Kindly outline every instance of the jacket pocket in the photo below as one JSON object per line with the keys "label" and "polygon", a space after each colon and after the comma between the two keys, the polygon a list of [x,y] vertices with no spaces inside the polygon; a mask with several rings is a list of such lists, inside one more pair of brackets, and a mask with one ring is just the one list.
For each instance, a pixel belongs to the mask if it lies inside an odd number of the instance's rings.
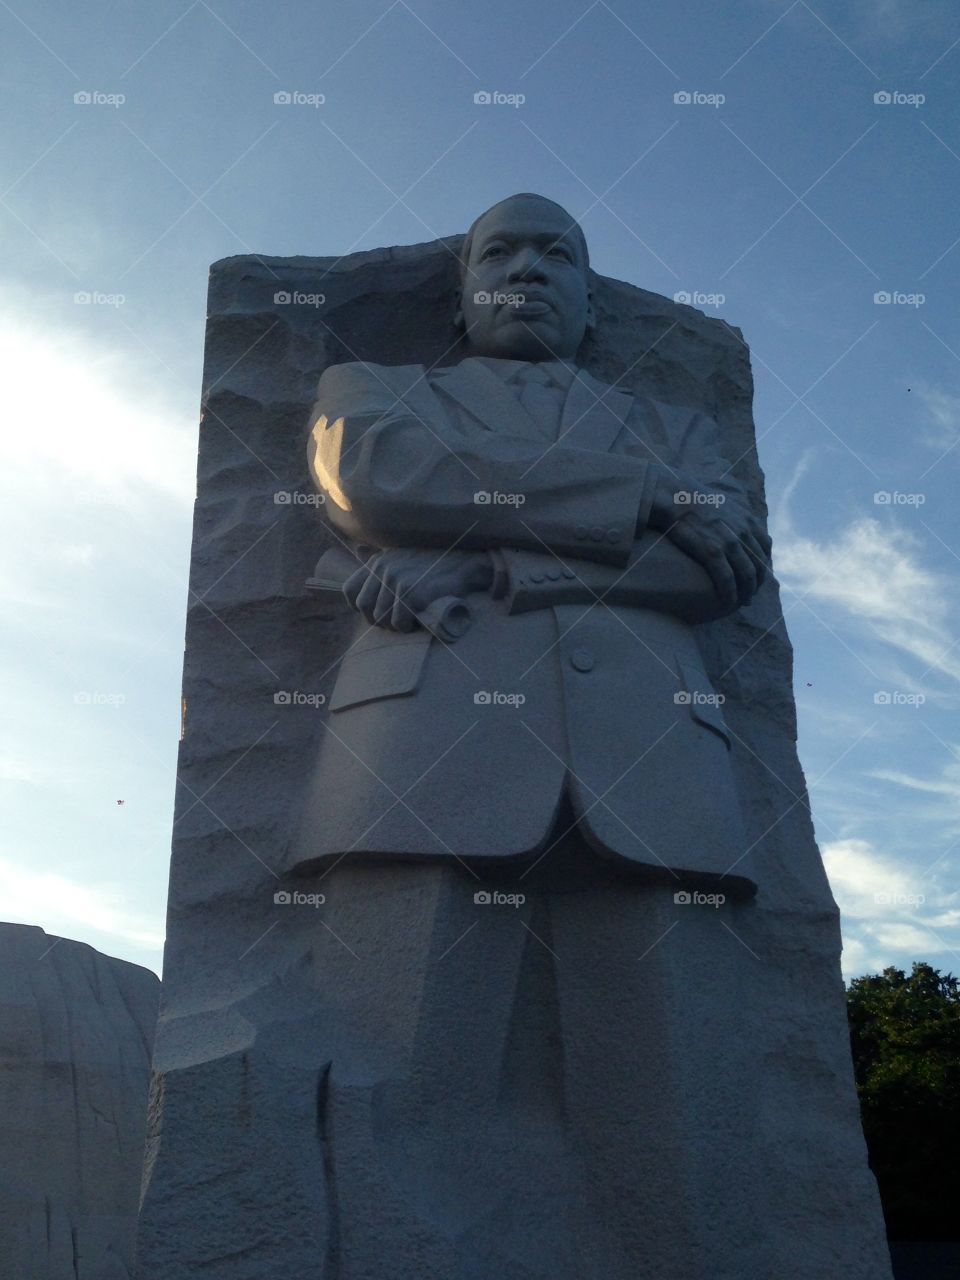
{"label": "jacket pocket", "polygon": [[[367,633],[360,645],[348,651],[341,662],[339,674],[329,704],[329,711],[337,712],[366,702],[410,694],[418,688],[424,663],[433,637],[428,631],[420,630],[409,633]],[[367,638],[371,634],[375,637],[372,641]]]}
{"label": "jacket pocket", "polygon": [[686,701],[693,719],[718,735],[724,742],[729,750],[732,746],[731,737],[721,709],[723,696],[716,692],[706,672],[701,669],[686,663],[680,663],[680,684],[682,692],[686,696],[680,699]]}

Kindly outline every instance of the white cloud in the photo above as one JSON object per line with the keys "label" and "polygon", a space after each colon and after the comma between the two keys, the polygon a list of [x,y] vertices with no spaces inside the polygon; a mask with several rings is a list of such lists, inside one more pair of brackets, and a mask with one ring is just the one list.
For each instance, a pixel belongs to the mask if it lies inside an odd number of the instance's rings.
{"label": "white cloud", "polygon": [[[862,632],[922,663],[922,673],[911,683],[916,690],[929,670],[960,683],[960,644],[956,644],[957,628],[953,620],[955,588],[952,582],[921,563],[922,545],[917,537],[899,526],[890,526],[872,517],[861,517],[823,543],[795,533],[788,505],[807,469],[809,458],[804,458],[787,488],[773,524],[776,571],[786,591],[785,609],[802,608],[791,597],[802,597],[814,608],[824,605],[858,623]],[[931,697],[940,697],[935,690],[926,690]]]}
{"label": "white cloud", "polygon": [[960,923],[960,909],[953,908],[931,917],[927,922],[930,928],[939,929],[956,928]]}
{"label": "white cloud", "polygon": [[883,780],[890,781],[912,790],[920,791],[930,794],[943,795],[960,801],[960,762],[955,762],[945,767],[944,774],[954,776],[945,776],[938,781],[931,781],[893,770],[876,770],[871,772],[870,776]]}
{"label": "white cloud", "polygon": [[0,780],[32,783],[38,781],[38,776],[33,766],[29,764],[24,760],[8,754],[0,755]]}
{"label": "white cloud", "polygon": [[873,769],[867,776],[902,788],[911,795],[897,794],[894,802],[898,816],[909,818],[918,832],[923,827],[930,863],[939,863],[947,854],[955,850],[960,857],[960,759],[955,748],[943,743],[955,756],[941,766],[938,776],[924,777],[898,769]]}
{"label": "white cloud", "polygon": [[946,451],[954,446],[960,438],[960,397],[944,392],[937,388],[921,382],[917,385],[916,389],[938,430],[930,434],[924,441],[929,447]]}
{"label": "white cloud", "polygon": [[931,894],[930,882],[911,870],[897,865],[879,856],[868,841],[854,837],[823,844],[822,853],[831,886],[843,914],[854,918],[875,920],[891,913],[903,913],[903,900]]}
{"label": "white cloud", "polygon": [[851,838],[823,844],[822,853],[831,886],[841,911],[844,944],[843,969],[846,979],[893,965],[908,970],[914,960],[960,949],[960,912],[957,892],[945,893],[931,875],[922,875],[920,870],[881,855],[867,840]]}
{"label": "white cloud", "polygon": [[67,306],[81,318],[64,317],[62,308],[45,317],[42,302],[9,292],[0,293],[0,345],[4,353],[4,429],[0,436],[0,538],[20,551],[5,562],[0,588],[22,622],[36,610],[63,607],[62,575],[88,573],[105,560],[149,551],[158,530],[187,522],[195,488],[197,422],[172,405],[182,393],[165,373],[154,379],[111,342],[117,318],[102,317],[96,338],[81,328],[81,319],[89,320],[89,308]]}
{"label": "white cloud", "polygon": [[919,955],[932,949],[939,950],[939,944],[929,931],[908,922],[881,922],[874,925],[871,931],[878,943],[891,950],[906,950]]}
{"label": "white cloud", "polygon": [[[10,681],[5,700],[7,731],[0,768],[9,805],[5,826],[11,837],[0,863],[0,918],[21,921],[157,968],[163,931],[163,889],[143,892],[164,874],[167,854],[150,850],[133,872],[117,853],[117,832],[96,826],[97,803],[90,796],[107,795],[137,794],[142,814],[166,814],[150,750],[157,719],[179,690],[178,632],[182,642],[182,614],[195,477],[197,426],[190,395],[161,365],[158,375],[118,340],[125,332],[117,316],[0,290],[0,338],[4,352],[5,429],[0,434],[0,539],[17,554],[6,556],[0,583],[8,604]],[[82,691],[125,695],[124,708],[74,702]],[[69,872],[47,852],[59,843],[73,858]]]}
{"label": "white cloud", "polygon": [[844,977],[848,981],[867,972],[880,971],[884,967],[882,962],[871,956],[866,945],[862,939],[844,934],[843,940],[842,967]]}
{"label": "white cloud", "polygon": [[0,439],[0,461],[5,477],[24,501],[50,500],[64,507],[107,501],[130,507],[158,497],[181,504],[193,500],[196,426],[165,411],[157,386],[136,375],[122,357],[112,353],[109,339],[91,340],[79,328],[40,326],[21,310],[23,300],[0,297],[0,343],[4,352],[4,415],[7,425]]}
{"label": "white cloud", "polygon": [[131,911],[125,906],[123,892],[118,886],[108,883],[93,886],[79,883],[55,872],[29,870],[0,858],[0,899],[3,919],[10,922],[40,925],[46,932],[86,942],[111,955],[117,948],[127,951],[131,946],[150,954],[151,958],[140,963],[155,963],[163,946],[162,909],[154,919]]}
{"label": "white cloud", "polygon": [[95,549],[90,543],[79,545],[66,544],[58,549],[58,553],[63,562],[70,564],[87,566],[92,563],[97,553]]}

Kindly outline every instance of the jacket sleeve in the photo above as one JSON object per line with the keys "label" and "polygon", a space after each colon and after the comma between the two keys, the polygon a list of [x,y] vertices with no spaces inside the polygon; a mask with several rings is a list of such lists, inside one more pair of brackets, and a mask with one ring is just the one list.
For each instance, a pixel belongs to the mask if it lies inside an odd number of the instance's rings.
{"label": "jacket sleeve", "polygon": [[712,621],[734,611],[720,602],[707,572],[663,535],[649,530],[634,542],[628,565],[623,569],[582,560],[503,547],[491,553],[496,571],[491,593],[504,600],[509,614],[517,614],[554,605],[603,603],[610,606],[643,608],[673,615],[690,624]]}
{"label": "jacket sleeve", "polygon": [[637,397],[636,410],[622,439],[622,447],[641,455],[654,457],[676,482],[676,491],[684,495],[678,501],[714,505],[721,517],[738,529],[743,528],[750,514],[750,498],[734,473],[734,467],[721,451],[719,423],[704,412]]}
{"label": "jacket sleeve", "polygon": [[559,445],[546,446],[479,427],[469,432],[454,426],[438,412],[432,416],[422,368],[416,413],[410,406],[413,396],[397,396],[394,379],[401,369],[352,363],[329,367],[320,380],[307,449],[313,480],[327,497],[326,517],[348,537],[382,547],[417,546],[484,550],[504,546],[542,552],[546,548],[574,557],[624,567],[631,553],[638,518],[645,524],[657,475],[648,460],[625,453],[591,451]]}
{"label": "jacket sleeve", "polygon": [[[646,608],[674,615],[689,623],[711,622],[736,610],[722,605],[706,570],[661,533],[647,528],[633,544],[626,566],[612,567],[551,554],[551,548],[542,546],[534,553],[505,546],[492,553],[495,567],[493,595],[505,599],[510,614],[557,604],[598,602],[616,606]],[[702,412],[638,397],[625,429],[616,446],[633,456],[644,457],[675,477],[678,491],[694,484],[687,501],[711,503],[732,526],[742,529],[750,513],[749,499],[720,450],[720,429],[715,419]]]}

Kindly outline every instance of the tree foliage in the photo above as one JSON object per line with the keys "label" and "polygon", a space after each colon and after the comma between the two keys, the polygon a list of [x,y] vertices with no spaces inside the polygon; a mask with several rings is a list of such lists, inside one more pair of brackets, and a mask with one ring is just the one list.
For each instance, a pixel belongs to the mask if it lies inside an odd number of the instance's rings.
{"label": "tree foliage", "polygon": [[847,994],[852,1051],[863,1125],[872,1168],[878,1181],[890,1239],[958,1239],[957,1208],[960,1200],[960,985],[956,978],[917,961],[909,976],[893,967],[852,981]]}

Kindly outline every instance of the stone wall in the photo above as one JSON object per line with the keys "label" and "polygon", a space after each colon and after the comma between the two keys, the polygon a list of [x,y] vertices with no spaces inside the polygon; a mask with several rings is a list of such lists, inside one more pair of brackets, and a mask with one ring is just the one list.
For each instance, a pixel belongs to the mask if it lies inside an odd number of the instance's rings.
{"label": "stone wall", "polygon": [[160,980],[149,970],[99,953],[88,945],[46,934],[40,927],[0,923],[0,1276],[7,1280],[124,1280],[132,1274],[141,1178],[151,1055],[159,1000]]}

